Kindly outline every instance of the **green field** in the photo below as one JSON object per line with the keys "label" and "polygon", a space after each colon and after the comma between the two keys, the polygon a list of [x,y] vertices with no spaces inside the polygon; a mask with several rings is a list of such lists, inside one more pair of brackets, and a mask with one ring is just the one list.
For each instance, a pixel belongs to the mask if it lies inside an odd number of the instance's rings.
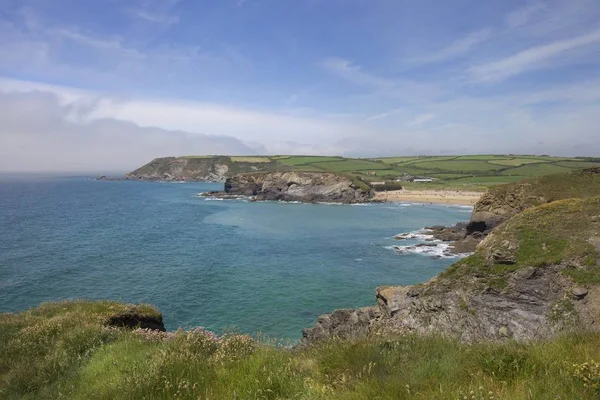
{"label": "green field", "polygon": [[[580,157],[554,157],[539,155],[511,155],[407,156],[371,158],[348,158],[337,156],[312,156],[308,155],[296,156],[287,155],[267,156],[242,156],[228,157],[231,161],[229,168],[232,173],[282,171],[290,171],[333,172],[360,177],[364,181],[392,181],[406,174],[414,176],[425,176],[435,178],[433,183],[408,183],[406,187],[429,189],[447,189],[484,190],[488,187],[499,184],[513,182],[530,177],[570,171],[585,168],[600,167],[600,158]],[[200,158],[204,159],[218,156],[187,156],[188,159]],[[228,158],[225,156],[219,156],[220,161]]]}

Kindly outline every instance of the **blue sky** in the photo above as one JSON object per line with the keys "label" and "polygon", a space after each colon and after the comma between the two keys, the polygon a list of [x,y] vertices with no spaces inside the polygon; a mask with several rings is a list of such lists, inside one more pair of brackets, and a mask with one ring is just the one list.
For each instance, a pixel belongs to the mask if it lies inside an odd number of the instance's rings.
{"label": "blue sky", "polygon": [[[108,162],[125,169],[151,157],[194,153],[333,154],[356,156],[501,152],[600,156],[600,3],[596,0],[452,0],[237,0],[203,1],[179,0],[84,1],[0,0],[0,106],[0,169],[10,169],[14,162],[29,157],[38,161],[32,168],[80,169],[101,167]],[[55,157],[44,156],[50,147]]]}

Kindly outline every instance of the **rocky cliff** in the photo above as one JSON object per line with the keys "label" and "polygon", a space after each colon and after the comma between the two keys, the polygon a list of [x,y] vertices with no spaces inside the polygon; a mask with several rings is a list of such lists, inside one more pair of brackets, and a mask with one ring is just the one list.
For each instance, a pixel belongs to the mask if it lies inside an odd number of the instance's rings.
{"label": "rocky cliff", "polygon": [[529,208],[561,199],[600,196],[600,168],[580,170],[565,174],[557,174],[531,178],[517,183],[492,187],[481,197],[474,207],[472,218],[466,230],[470,233],[475,231],[488,232],[492,229],[511,217]]}
{"label": "rocky cliff", "polygon": [[158,158],[126,175],[124,179],[135,180],[148,180],[155,181],[159,180],[172,181],[195,181],[218,182],[224,182],[230,168],[228,167],[229,157],[199,158],[171,157],[165,158]]}
{"label": "rocky cliff", "polygon": [[600,168],[594,168],[570,172],[565,174],[557,174],[531,178],[521,182],[493,187],[488,190],[475,205],[470,221],[465,225],[460,223],[452,227],[444,227],[440,226],[428,227],[433,237],[439,240],[453,242],[450,251],[457,253],[466,253],[473,252],[480,241],[486,237],[493,229],[512,217],[523,211],[536,206],[567,198],[582,198],[600,196]]}
{"label": "rocky cliff", "polygon": [[319,318],[315,325],[303,331],[303,341],[308,343],[333,336],[348,338],[379,332],[415,332],[421,334],[441,334],[469,342],[484,340],[527,340],[550,337],[561,332],[595,330],[600,328],[600,197],[562,200],[531,208],[513,217],[495,229],[479,246],[475,254],[456,263],[443,273],[423,284],[414,286],[381,287],[376,290],[377,306],[355,310],[339,310]]}
{"label": "rocky cliff", "polygon": [[240,174],[226,180],[225,185],[225,191],[221,193],[210,193],[213,195],[225,197],[230,196],[252,196],[257,200],[294,201],[309,202],[332,202],[348,204],[366,202],[372,199],[374,194],[370,187],[361,181],[337,174],[325,172],[270,172],[268,173]]}

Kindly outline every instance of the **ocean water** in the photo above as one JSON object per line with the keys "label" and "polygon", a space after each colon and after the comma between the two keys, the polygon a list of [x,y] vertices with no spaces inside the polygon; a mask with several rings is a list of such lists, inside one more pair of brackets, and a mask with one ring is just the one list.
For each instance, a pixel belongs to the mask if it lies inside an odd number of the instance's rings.
{"label": "ocean water", "polygon": [[470,208],[433,205],[388,204],[350,205],[296,204],[269,202],[219,201],[198,197],[197,193],[220,189],[218,184],[190,183],[181,184],[120,181],[95,181],[88,178],[0,178],[0,312],[20,311],[47,301],[78,298],[105,299],[154,304],[163,312],[167,329],[201,326],[219,332],[228,328],[280,338],[299,339],[302,328],[312,325],[318,315],[340,308],[351,308],[375,304],[374,290],[378,285],[413,284],[427,280],[449,266],[454,259],[432,259],[430,254],[400,254],[392,249],[394,234],[418,230],[427,225],[455,223],[469,219]]}

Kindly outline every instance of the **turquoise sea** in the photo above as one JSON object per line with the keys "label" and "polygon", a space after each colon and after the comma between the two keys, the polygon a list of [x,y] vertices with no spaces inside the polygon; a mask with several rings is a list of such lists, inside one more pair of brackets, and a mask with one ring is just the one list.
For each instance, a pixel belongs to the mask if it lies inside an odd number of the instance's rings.
{"label": "turquoise sea", "polygon": [[298,339],[303,328],[312,325],[318,315],[340,308],[375,305],[374,290],[379,285],[419,283],[435,275],[457,260],[448,258],[436,259],[424,254],[399,254],[391,249],[394,234],[418,230],[428,225],[447,224],[468,220],[470,209],[465,207],[406,204],[334,205],[206,200],[197,193],[220,189],[223,185],[196,183],[159,183],[120,181],[96,181],[86,177],[63,178],[2,176],[0,180],[0,312],[20,311],[47,301],[76,298],[107,299],[154,304],[163,312],[167,328],[203,326],[217,332],[231,328],[250,333],[261,332],[272,337]]}

